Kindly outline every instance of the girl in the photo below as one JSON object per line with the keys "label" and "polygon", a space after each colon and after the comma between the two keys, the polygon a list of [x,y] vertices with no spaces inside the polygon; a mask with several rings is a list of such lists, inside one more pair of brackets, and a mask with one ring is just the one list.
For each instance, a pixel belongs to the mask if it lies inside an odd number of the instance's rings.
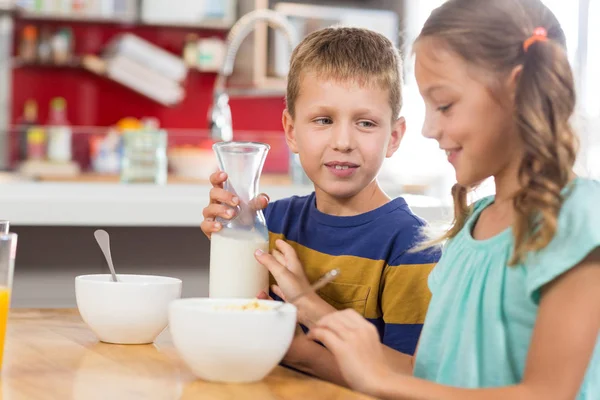
{"label": "girl", "polygon": [[[382,398],[423,399],[600,399],[600,188],[600,183],[574,176],[572,168],[576,157],[576,137],[569,123],[575,104],[573,76],[565,52],[565,36],[555,16],[538,0],[449,0],[429,17],[415,45],[417,82],[427,108],[423,134],[438,141],[456,172],[454,224],[445,237],[445,252],[428,279],[432,297],[415,359],[382,347],[376,329],[351,309],[322,316],[327,310],[311,310],[309,300],[297,304],[311,330],[307,338],[320,341],[332,352],[347,383],[355,389]],[[278,280],[278,291],[290,297],[302,289],[292,255],[258,256]],[[467,207],[467,194],[478,183],[493,176],[497,194]],[[314,325],[309,323],[318,315],[321,319]]]}

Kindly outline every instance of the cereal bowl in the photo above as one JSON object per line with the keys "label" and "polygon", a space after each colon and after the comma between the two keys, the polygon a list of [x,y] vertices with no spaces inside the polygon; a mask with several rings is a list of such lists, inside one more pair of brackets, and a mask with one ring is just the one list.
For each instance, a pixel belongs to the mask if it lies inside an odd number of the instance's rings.
{"label": "cereal bowl", "polygon": [[173,301],[169,308],[169,328],[175,348],[180,356],[196,376],[204,380],[216,382],[241,383],[260,381],[272,371],[283,358],[293,340],[296,324],[296,307],[290,304],[284,304],[279,310],[273,308],[281,302],[268,300],[192,298]]}
{"label": "cereal bowl", "polygon": [[119,282],[111,282],[111,274],[99,274],[95,275],[84,275],[76,277],[75,286],[77,306],[83,320],[102,342],[118,344],[151,344],[164,329],[168,322],[168,307],[170,302],[181,297],[182,283],[180,279],[162,276],[117,274]]}

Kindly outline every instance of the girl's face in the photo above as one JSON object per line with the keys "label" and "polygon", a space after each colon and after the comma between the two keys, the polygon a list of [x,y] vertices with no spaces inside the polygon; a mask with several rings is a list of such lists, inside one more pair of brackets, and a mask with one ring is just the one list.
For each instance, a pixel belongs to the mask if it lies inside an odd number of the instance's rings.
{"label": "girl's face", "polygon": [[510,171],[515,174],[520,164],[523,146],[516,129],[512,110],[513,106],[509,80],[496,96],[484,83],[486,79],[486,72],[467,64],[462,58],[446,49],[431,38],[422,38],[415,47],[416,60],[415,71],[418,86],[426,107],[426,115],[422,133],[426,137],[436,139],[441,149],[445,151],[449,161],[455,169],[457,182],[464,186],[474,185],[492,176],[504,175]]}

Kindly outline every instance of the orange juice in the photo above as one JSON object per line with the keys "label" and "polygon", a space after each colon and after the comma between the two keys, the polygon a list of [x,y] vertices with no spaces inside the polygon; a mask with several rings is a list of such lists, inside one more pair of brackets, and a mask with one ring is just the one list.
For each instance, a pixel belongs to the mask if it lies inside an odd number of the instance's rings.
{"label": "orange juice", "polygon": [[10,290],[6,288],[0,288],[0,370],[2,366],[4,346],[6,330],[10,301]]}

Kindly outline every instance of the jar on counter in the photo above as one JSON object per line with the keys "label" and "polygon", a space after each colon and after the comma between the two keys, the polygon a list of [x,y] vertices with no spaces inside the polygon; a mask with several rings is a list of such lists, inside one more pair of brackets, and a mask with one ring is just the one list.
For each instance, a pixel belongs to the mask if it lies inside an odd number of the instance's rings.
{"label": "jar on counter", "polygon": [[167,132],[164,130],[133,130],[124,132],[123,137],[123,152],[121,168],[121,182],[128,183],[146,183],[165,184],[167,181],[168,170],[167,149]]}

